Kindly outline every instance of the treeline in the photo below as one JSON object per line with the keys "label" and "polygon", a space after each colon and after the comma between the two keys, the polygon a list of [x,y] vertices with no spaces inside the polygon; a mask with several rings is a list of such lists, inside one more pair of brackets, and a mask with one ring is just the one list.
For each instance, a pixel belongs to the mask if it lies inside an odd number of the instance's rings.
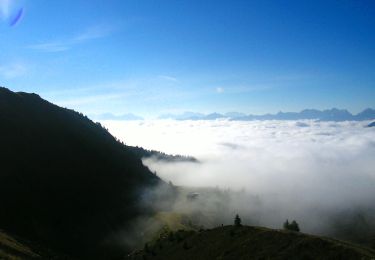
{"label": "treeline", "polygon": [[160,160],[170,162],[187,162],[198,163],[199,161],[195,158],[191,156],[177,155],[171,155],[158,151],[152,150],[148,150],[141,147],[135,146],[136,147],[131,146],[127,146],[128,149],[134,153],[137,157],[142,158],[155,158],[156,160]]}

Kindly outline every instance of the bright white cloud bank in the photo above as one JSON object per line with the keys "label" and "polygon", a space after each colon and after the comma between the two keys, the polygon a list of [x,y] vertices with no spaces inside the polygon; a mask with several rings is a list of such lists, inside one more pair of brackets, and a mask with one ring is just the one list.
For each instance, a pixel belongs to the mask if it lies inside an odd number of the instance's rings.
{"label": "bright white cloud bank", "polygon": [[268,216],[263,216],[263,222],[271,226],[276,225],[280,218],[293,217],[306,220],[305,227],[315,228],[311,216],[320,212],[359,207],[375,207],[375,129],[365,127],[369,122],[338,122],[292,121],[256,121],[242,122],[221,120],[215,121],[188,121],[156,120],[154,121],[140,121],[124,122],[106,121],[102,123],[108,127],[111,133],[129,145],[136,145],[173,154],[191,155],[201,160],[202,164],[182,163],[162,163],[147,159],[144,163],[157,172],[159,176],[178,185],[199,186],[207,186],[236,189],[245,189],[255,195],[259,195],[265,202],[264,207],[272,208],[277,216],[275,222]]}

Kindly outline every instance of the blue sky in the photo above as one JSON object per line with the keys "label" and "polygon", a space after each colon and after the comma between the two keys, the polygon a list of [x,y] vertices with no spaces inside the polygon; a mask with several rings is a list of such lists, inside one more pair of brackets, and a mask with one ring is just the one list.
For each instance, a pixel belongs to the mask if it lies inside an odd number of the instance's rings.
{"label": "blue sky", "polygon": [[[35,92],[54,103],[90,114],[110,112],[116,114],[133,113],[148,117],[171,112],[193,111],[206,113],[236,111],[256,114],[281,111],[298,111],[305,108],[346,108],[355,113],[367,107],[375,107],[375,2],[371,0],[289,1],[269,0],[249,1],[192,0],[186,1],[170,0],[96,0],[32,1],[0,0],[0,84],[16,91]],[[10,21],[22,7],[23,16],[16,25],[10,27]]]}

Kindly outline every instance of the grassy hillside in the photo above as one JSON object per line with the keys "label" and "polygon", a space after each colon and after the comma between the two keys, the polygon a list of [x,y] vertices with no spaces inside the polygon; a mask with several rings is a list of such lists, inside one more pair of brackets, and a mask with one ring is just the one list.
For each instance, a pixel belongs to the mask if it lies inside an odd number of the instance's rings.
{"label": "grassy hillside", "polygon": [[0,230],[0,259],[9,260],[34,259],[46,259],[61,260],[72,259],[72,258],[45,248],[34,242],[22,239],[9,234],[2,230]]}
{"label": "grassy hillside", "polygon": [[[39,242],[47,247],[75,256],[84,257],[94,256],[100,258],[116,252],[112,247],[118,244],[116,240],[118,232],[124,232],[129,221],[141,215],[153,213],[147,208],[142,206],[143,192],[161,183],[160,179],[143,166],[141,159],[128,148],[119,142],[102,127],[77,112],[59,107],[44,100],[35,94],[16,93],[0,87],[0,163],[1,167],[0,176],[0,228],[30,240]],[[118,245],[117,250],[121,251],[125,249],[123,245]],[[152,196],[147,196],[148,203],[152,203]]]}
{"label": "grassy hillside", "polygon": [[266,228],[245,226],[239,227],[229,226],[225,226],[209,230],[201,230],[200,232],[188,231],[178,231],[162,237],[154,242],[146,245],[144,249],[130,254],[126,259],[174,259],[178,260],[203,259],[301,259],[375,259],[375,251],[364,247],[341,241],[289,231],[268,229]]}
{"label": "grassy hillside", "polygon": [[12,260],[29,258],[30,259],[34,259],[41,258],[41,255],[38,254],[31,249],[27,246],[21,243],[15,239],[4,232],[0,230],[0,259],[7,259]]}

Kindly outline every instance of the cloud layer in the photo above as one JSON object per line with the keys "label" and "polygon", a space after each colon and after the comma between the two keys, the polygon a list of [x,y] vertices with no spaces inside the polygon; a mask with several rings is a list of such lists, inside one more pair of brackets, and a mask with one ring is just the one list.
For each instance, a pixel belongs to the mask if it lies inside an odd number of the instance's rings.
{"label": "cloud layer", "polygon": [[130,145],[137,145],[174,154],[192,155],[201,160],[202,164],[180,163],[174,164],[147,160],[143,162],[157,172],[159,176],[178,185],[201,187],[219,187],[224,189],[245,190],[247,194],[261,198],[262,206],[256,206],[245,196],[237,199],[237,204],[232,205],[234,210],[241,211],[245,214],[257,212],[259,224],[275,227],[280,226],[281,219],[290,218],[298,219],[306,231],[316,232],[327,227],[321,224],[325,218],[343,210],[355,208],[375,208],[373,200],[375,196],[375,132],[373,128],[366,128],[367,122],[321,122],[305,120],[301,121],[261,121],[239,122],[221,120],[211,121],[187,121],[157,120],[155,121],[129,122],[117,122],[109,121],[103,122],[113,134]]}

